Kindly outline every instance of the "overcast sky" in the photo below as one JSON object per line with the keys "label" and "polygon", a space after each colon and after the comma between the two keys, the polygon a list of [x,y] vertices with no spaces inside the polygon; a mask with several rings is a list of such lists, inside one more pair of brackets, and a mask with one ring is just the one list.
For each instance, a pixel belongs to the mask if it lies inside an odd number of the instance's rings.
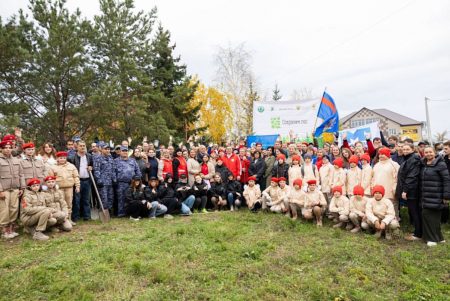
{"label": "overcast sky", "polygon": [[[247,51],[251,52],[253,59],[253,70],[257,78],[258,88],[261,94],[270,97],[277,82],[284,100],[290,100],[293,89],[311,88],[314,95],[320,96],[325,86],[335,100],[341,117],[363,107],[389,109],[421,121],[425,120],[424,96],[434,99],[450,99],[450,0],[410,1],[375,0],[369,1],[352,0],[280,1],[260,1],[163,0],[159,1],[137,0],[136,9],[149,11],[155,5],[158,9],[158,16],[164,27],[170,30],[177,47],[176,51],[188,67],[188,73],[197,74],[205,84],[212,84],[215,70],[213,59],[217,46],[236,45],[245,41]],[[430,103],[430,114],[433,133],[450,129],[450,101]],[[85,16],[90,18],[99,12],[99,6],[96,0],[67,0],[70,9],[79,7]],[[27,6],[28,0],[1,0],[0,5],[1,17],[5,18]]]}

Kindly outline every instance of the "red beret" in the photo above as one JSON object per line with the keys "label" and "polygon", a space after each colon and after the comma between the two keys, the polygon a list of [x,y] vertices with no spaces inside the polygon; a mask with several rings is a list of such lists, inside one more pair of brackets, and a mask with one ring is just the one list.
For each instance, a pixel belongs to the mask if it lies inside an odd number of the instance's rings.
{"label": "red beret", "polygon": [[296,161],[301,162],[300,156],[298,155],[293,155],[292,157],[292,161]]}
{"label": "red beret", "polygon": [[337,157],[333,162],[333,165],[336,165],[340,167],[341,169],[343,166],[343,159],[341,157]]}
{"label": "red beret", "polygon": [[44,181],[46,182],[50,180],[56,180],[56,177],[54,176],[49,176],[45,177]]}
{"label": "red beret", "polygon": [[40,184],[40,180],[36,178],[33,178],[29,180],[28,179],[27,186],[31,186],[36,184]]}
{"label": "red beret", "polygon": [[0,148],[3,148],[7,145],[13,146],[11,145],[13,145],[11,141],[7,140],[8,141],[4,141],[0,142]]}
{"label": "red beret", "polygon": [[358,185],[356,185],[353,190],[353,194],[356,195],[358,195],[363,196],[364,194],[364,188],[362,186]]}
{"label": "red beret", "polygon": [[369,155],[365,153],[366,154],[361,155],[361,160],[366,160],[369,164],[370,162],[370,156]]}
{"label": "red beret", "polygon": [[279,179],[278,177],[278,182],[284,181],[285,182],[286,182],[286,178],[284,177],[280,177]]}
{"label": "red beret", "polygon": [[24,150],[28,148],[35,148],[35,147],[34,143],[30,142],[28,143],[26,143],[22,145],[22,149]]}
{"label": "red beret", "polygon": [[318,182],[316,180],[312,179],[313,180],[308,180],[307,183],[309,185],[314,185]]}
{"label": "red beret", "polygon": [[68,153],[64,151],[60,151],[56,153],[56,157],[67,157],[68,155]]}
{"label": "red beret", "polygon": [[350,155],[349,162],[349,163],[353,163],[358,164],[359,160],[359,159],[356,155],[352,155],[351,157]]}
{"label": "red beret", "polygon": [[283,159],[285,161],[286,160],[286,156],[284,154],[280,154],[277,156],[277,160]]}
{"label": "red beret", "polygon": [[248,181],[256,181],[256,177],[254,176],[250,176],[248,179]]}
{"label": "red beret", "polygon": [[275,177],[272,177],[271,180],[271,182],[275,182],[278,183],[279,181],[279,179]]}
{"label": "red beret", "polygon": [[307,146],[309,146],[309,143],[307,142],[303,142],[300,144]]}
{"label": "red beret", "polygon": [[332,188],[332,193],[335,194],[333,193],[337,191],[340,192],[342,195],[342,190],[343,192],[342,187],[343,186],[336,186]]}
{"label": "red beret", "polygon": [[8,134],[4,136],[2,140],[3,141],[11,141],[15,140],[14,141],[16,140],[16,136],[11,134]]}
{"label": "red beret", "polygon": [[302,179],[298,178],[299,179],[295,179],[293,183],[293,185],[297,185],[301,187],[302,185]]}
{"label": "red beret", "polygon": [[373,195],[377,192],[381,193],[384,197],[385,192],[385,188],[381,185],[375,185],[372,189],[372,195]]}
{"label": "red beret", "polygon": [[379,155],[384,155],[388,157],[389,159],[391,156],[391,154],[389,149],[387,148],[382,148],[378,150]]}

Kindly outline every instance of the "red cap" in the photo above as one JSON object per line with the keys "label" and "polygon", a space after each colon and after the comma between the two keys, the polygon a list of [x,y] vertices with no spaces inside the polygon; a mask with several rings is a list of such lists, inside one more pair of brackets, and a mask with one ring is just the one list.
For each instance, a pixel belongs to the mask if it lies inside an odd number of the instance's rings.
{"label": "red cap", "polygon": [[358,185],[356,185],[353,190],[353,194],[356,195],[358,195],[363,196],[364,194],[364,188],[362,186]]}
{"label": "red cap", "polygon": [[22,149],[24,150],[28,148],[35,148],[35,147],[34,143],[30,142],[28,143],[26,143],[22,145]]}
{"label": "red cap", "polygon": [[68,155],[68,153],[64,151],[60,151],[56,153],[56,157],[67,157]]}
{"label": "red cap", "polygon": [[275,182],[278,183],[279,181],[279,179],[275,177],[272,177],[271,180],[271,182]]}
{"label": "red cap", "polygon": [[301,187],[302,185],[302,179],[298,178],[299,179],[295,179],[293,183],[293,185],[297,185]]}
{"label": "red cap", "polygon": [[27,186],[31,186],[36,184],[40,184],[40,180],[36,178],[33,178],[29,180],[28,179]]}
{"label": "red cap", "polygon": [[296,161],[301,162],[300,156],[298,155],[293,155],[292,157],[292,161]]}
{"label": "red cap", "polygon": [[333,162],[333,165],[336,165],[340,167],[341,169],[343,166],[343,159],[341,157],[337,157]]}
{"label": "red cap", "polygon": [[285,183],[287,181],[285,177],[280,177],[279,179],[278,177],[278,182],[284,181]]}
{"label": "red cap", "polygon": [[387,148],[382,148],[378,150],[378,154],[380,155],[384,155],[388,157],[389,159],[391,156],[391,154],[389,149]]}
{"label": "red cap", "polygon": [[8,134],[4,136],[2,140],[3,141],[14,141],[16,140],[16,136],[11,134]]}
{"label": "red cap", "polygon": [[0,148],[3,148],[7,145],[11,145],[12,147],[13,143],[12,145],[12,141],[8,140],[6,141],[4,141],[0,142]]}
{"label": "red cap", "polygon": [[314,185],[318,182],[316,180],[312,179],[313,180],[308,180],[307,183],[309,185]]}
{"label": "red cap", "polygon": [[248,179],[248,181],[256,181],[256,177],[254,176],[250,176]]}
{"label": "red cap", "polygon": [[277,156],[277,160],[283,159],[285,161],[286,160],[286,156],[284,154],[280,154]]}
{"label": "red cap", "polygon": [[372,195],[373,195],[377,192],[381,193],[384,197],[385,192],[385,188],[381,185],[377,185],[373,187],[372,190]]}
{"label": "red cap", "polygon": [[351,157],[350,155],[349,162],[350,163],[358,164],[359,163],[359,159],[356,155],[352,155]]}
{"label": "red cap", "polygon": [[370,158],[369,154],[365,153],[366,154],[361,155],[361,160],[366,160],[369,164],[370,162]]}
{"label": "red cap", "polygon": [[332,193],[335,194],[333,193],[337,191],[340,192],[342,195],[342,190],[343,192],[342,187],[343,186],[336,186],[332,188]]}
{"label": "red cap", "polygon": [[54,176],[49,176],[45,177],[44,181],[46,182],[50,180],[56,180],[56,177]]}

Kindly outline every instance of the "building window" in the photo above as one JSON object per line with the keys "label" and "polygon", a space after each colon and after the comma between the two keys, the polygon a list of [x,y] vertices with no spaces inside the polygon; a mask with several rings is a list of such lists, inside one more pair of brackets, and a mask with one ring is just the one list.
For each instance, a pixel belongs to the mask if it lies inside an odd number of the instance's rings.
{"label": "building window", "polygon": [[351,122],[351,126],[352,128],[357,127],[359,127],[365,125],[365,120],[363,119],[355,119],[357,120],[352,120]]}
{"label": "building window", "polygon": [[370,118],[366,119],[366,124],[375,123],[375,122],[379,122],[381,120],[378,118]]}
{"label": "building window", "polygon": [[388,129],[388,132],[389,136],[394,135],[394,136],[398,134],[397,133],[396,129]]}

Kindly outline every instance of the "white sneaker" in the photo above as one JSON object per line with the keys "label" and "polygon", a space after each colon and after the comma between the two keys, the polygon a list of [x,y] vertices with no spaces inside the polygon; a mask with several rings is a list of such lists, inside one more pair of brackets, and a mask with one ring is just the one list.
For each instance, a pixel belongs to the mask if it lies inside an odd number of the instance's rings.
{"label": "white sneaker", "polygon": [[18,233],[14,231],[9,234],[11,234],[13,238],[19,236],[19,233]]}
{"label": "white sneaker", "polygon": [[173,216],[169,214],[165,214],[164,217],[166,219],[173,219]]}
{"label": "white sneaker", "polygon": [[230,206],[230,211],[234,211],[234,206],[232,206],[234,205]]}
{"label": "white sneaker", "polygon": [[436,246],[438,244],[435,242],[428,241],[427,244],[427,246],[432,247],[432,246]]}
{"label": "white sneaker", "polygon": [[15,237],[11,234],[13,233],[3,233],[2,236],[4,239],[11,239]]}
{"label": "white sneaker", "polygon": [[141,220],[140,219],[138,216],[138,218],[134,218],[130,216],[130,220],[137,221]]}
{"label": "white sneaker", "polygon": [[445,243],[447,241],[443,240],[438,243]]}

